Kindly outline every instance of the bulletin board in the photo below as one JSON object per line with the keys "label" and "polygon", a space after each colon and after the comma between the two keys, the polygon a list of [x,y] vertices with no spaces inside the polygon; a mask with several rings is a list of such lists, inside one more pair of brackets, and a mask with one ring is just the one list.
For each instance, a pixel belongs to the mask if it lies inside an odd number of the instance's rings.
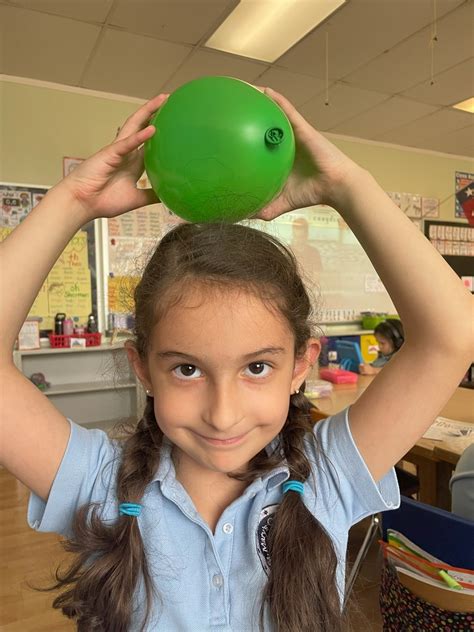
{"label": "bulletin board", "polygon": [[162,236],[182,220],[170,212],[161,204],[155,204],[126,213],[118,217],[106,220],[106,239],[104,245],[104,255],[105,261],[107,329],[129,329],[133,327],[131,316],[134,310],[133,297],[134,290],[142,275],[147,262]]}
{"label": "bulletin board", "polygon": [[[86,324],[89,313],[97,311],[96,244],[94,223],[90,223],[77,233],[68,244],[49,274],[34,302],[27,317],[39,320],[41,333],[54,330],[54,318],[56,313],[61,312],[74,319],[77,324]],[[8,183],[0,183],[0,241],[4,239],[20,224],[47,193],[49,187],[42,187]]]}

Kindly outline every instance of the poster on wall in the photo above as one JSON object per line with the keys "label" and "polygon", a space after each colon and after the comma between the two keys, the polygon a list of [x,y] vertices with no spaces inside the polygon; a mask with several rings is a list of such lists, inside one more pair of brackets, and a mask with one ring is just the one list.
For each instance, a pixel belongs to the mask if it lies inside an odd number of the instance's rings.
{"label": "poster on wall", "polygon": [[[455,171],[455,193],[459,192],[470,184],[474,179],[474,173],[462,172]],[[465,219],[466,217],[462,207],[456,195],[455,196],[455,217]]]}
{"label": "poster on wall", "polygon": [[47,192],[48,189],[44,187],[33,187],[2,184],[0,186],[0,226],[12,228],[18,226],[41,200]]}
{"label": "poster on wall", "polygon": [[[72,317],[77,324],[86,324],[88,316],[92,311],[96,311],[95,252],[95,239],[94,226],[92,223],[83,227],[68,243],[52,268],[38,293],[28,314],[29,318],[39,323],[40,332],[54,329],[54,318],[56,313],[63,312]],[[6,238],[28,215],[47,193],[48,188],[31,186],[20,184],[0,183],[0,241]]]}
{"label": "poster on wall", "polygon": [[65,177],[69,175],[74,168],[75,168],[85,160],[81,158],[67,157],[63,157],[63,177]]}
{"label": "poster on wall", "polygon": [[419,194],[403,192],[388,192],[387,193],[392,200],[405,214],[421,232],[423,229],[423,219],[428,218],[435,218],[439,217],[439,199],[432,197],[425,197]]}

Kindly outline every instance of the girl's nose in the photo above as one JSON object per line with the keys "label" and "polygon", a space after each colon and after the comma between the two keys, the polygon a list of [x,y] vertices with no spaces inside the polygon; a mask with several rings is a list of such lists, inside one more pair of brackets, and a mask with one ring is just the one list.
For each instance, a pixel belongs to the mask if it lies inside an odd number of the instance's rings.
{"label": "girl's nose", "polygon": [[242,418],[241,406],[242,402],[239,399],[236,385],[229,383],[218,383],[210,386],[208,391],[206,404],[203,416],[205,422],[215,430],[223,433],[228,431],[238,424]]}

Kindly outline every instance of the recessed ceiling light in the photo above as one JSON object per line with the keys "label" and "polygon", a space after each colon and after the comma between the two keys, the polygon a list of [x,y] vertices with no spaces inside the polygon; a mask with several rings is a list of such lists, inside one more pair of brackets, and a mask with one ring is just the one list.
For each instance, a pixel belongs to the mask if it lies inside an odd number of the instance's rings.
{"label": "recessed ceiling light", "polygon": [[207,47],[267,62],[273,62],[280,57],[297,42],[347,1],[345,0],[242,0],[206,43]]}
{"label": "recessed ceiling light", "polygon": [[474,97],[471,97],[471,98],[456,104],[451,107],[462,110],[470,113],[474,113]]}

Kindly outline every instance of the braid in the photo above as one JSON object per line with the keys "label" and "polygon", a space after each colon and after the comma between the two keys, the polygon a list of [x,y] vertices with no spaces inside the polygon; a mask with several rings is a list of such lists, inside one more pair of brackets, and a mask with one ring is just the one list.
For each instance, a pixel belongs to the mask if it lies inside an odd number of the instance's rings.
{"label": "braid", "polygon": [[[270,535],[271,568],[269,578],[263,594],[263,604],[260,614],[260,626],[263,630],[264,604],[268,605],[271,617],[279,632],[333,632],[346,629],[336,584],[337,559],[331,540],[321,525],[304,505],[303,498],[299,493],[287,492],[284,496],[274,521]],[[282,445],[289,468],[291,479],[303,482],[310,476],[311,469],[303,445],[305,435],[312,430],[311,409],[312,405],[302,392],[291,397],[288,420],[282,431]],[[291,599],[291,607],[287,606]]]}
{"label": "braid", "polygon": [[[56,585],[39,590],[52,590],[69,586],[68,590],[61,593],[53,602],[53,607],[62,610],[64,615],[77,621],[77,632],[128,632],[133,611],[133,596],[139,580],[142,576],[146,598],[146,614],[142,626],[143,630],[149,617],[154,589],[137,520],[121,515],[116,522],[110,525],[101,519],[98,504],[82,506],[76,514],[73,525],[73,536],[62,543],[66,551],[78,554],[72,563],[65,571],[56,570]],[[129,436],[124,445],[122,457],[117,476],[117,502],[130,501],[140,502],[158,464],[162,435],[156,423],[153,408],[153,400],[148,398],[144,414],[137,426],[126,431]]]}

